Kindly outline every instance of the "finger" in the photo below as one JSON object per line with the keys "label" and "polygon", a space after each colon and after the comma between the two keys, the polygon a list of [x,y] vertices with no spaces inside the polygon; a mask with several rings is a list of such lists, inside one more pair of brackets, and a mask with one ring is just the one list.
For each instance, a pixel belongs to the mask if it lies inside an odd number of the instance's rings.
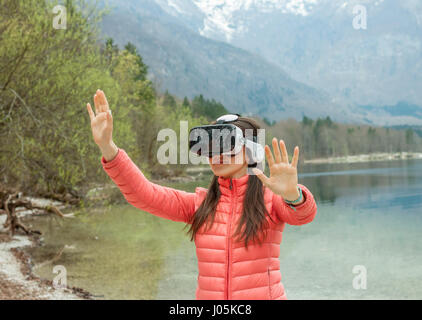
{"label": "finger", "polygon": [[112,128],[113,124],[112,115],[111,110],[108,110],[107,115],[107,121],[111,128]]}
{"label": "finger", "polygon": [[274,152],[275,158],[276,163],[281,163],[282,158],[281,155],[279,147],[277,141],[278,140],[274,137],[272,141],[273,148]]}
{"label": "finger", "polygon": [[104,93],[101,89],[99,94],[100,100],[100,102],[102,109],[103,112],[105,112],[109,110],[108,102]]}
{"label": "finger", "polygon": [[284,140],[280,140],[280,147],[282,151],[282,160],[283,162],[288,164],[289,163],[288,160],[288,155],[287,150],[285,145]]}
{"label": "finger", "polygon": [[254,168],[252,170],[255,175],[261,180],[264,185],[268,185],[269,179],[261,170]]}
{"label": "finger", "polygon": [[95,115],[90,104],[88,102],[87,107],[87,108],[90,118],[91,121],[95,119]]}
{"label": "finger", "polygon": [[297,145],[294,150],[294,153],[293,158],[291,164],[293,167],[297,168],[298,159],[299,155],[299,148]]}
{"label": "finger", "polygon": [[98,108],[99,112],[104,112],[104,108],[102,96],[102,93],[100,89],[98,89],[96,93],[98,104]]}
{"label": "finger", "polygon": [[97,115],[101,112],[100,107],[99,98],[97,94],[95,94],[94,97],[95,113]]}
{"label": "finger", "polygon": [[270,148],[268,145],[265,145],[265,151],[268,163],[270,168],[273,166],[274,162],[274,158]]}

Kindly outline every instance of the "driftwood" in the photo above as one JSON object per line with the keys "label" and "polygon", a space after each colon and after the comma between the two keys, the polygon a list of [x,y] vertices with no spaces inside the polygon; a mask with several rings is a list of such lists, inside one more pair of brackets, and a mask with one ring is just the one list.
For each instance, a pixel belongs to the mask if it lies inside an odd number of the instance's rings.
{"label": "driftwood", "polygon": [[36,209],[45,211],[46,212],[50,212],[55,214],[64,219],[64,214],[56,207],[51,205],[43,206],[34,205],[32,202],[22,197],[22,193],[15,190],[7,189],[0,184],[0,214],[4,214],[8,215],[4,224],[4,228],[8,229],[10,236],[13,236],[18,229],[22,230],[27,234],[41,234],[41,232],[36,230],[31,229],[21,222],[20,218],[17,215],[15,210],[19,207],[23,207],[30,210]]}
{"label": "driftwood", "polygon": [[79,204],[80,200],[79,197],[73,194],[68,193],[64,194],[60,194],[51,192],[46,193],[40,194],[41,197],[43,197],[56,200],[62,202],[67,203],[72,205],[76,205]]}

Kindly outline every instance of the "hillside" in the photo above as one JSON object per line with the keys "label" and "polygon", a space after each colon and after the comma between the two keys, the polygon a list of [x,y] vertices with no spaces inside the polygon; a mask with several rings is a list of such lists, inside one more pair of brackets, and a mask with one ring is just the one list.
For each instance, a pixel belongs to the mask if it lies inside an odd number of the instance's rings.
{"label": "hillside", "polygon": [[334,104],[326,93],[294,80],[279,67],[257,55],[223,42],[206,38],[191,30],[165,11],[152,0],[134,0],[122,2],[114,0],[107,2],[114,7],[104,19],[102,25],[103,37],[112,37],[121,47],[128,42],[134,43],[148,66],[150,74],[161,90],[166,90],[180,97],[186,96],[191,97],[201,94],[208,98],[214,98],[222,103],[231,111],[250,115],[254,114],[276,120],[291,117],[301,119],[303,115],[314,117],[330,115],[334,119],[340,121],[361,121],[359,116],[349,111],[345,105]]}
{"label": "hillside", "polygon": [[[310,86],[327,92],[339,105],[347,105],[366,122],[381,125],[389,125],[422,124],[422,26],[422,2],[418,0],[353,0],[349,1],[315,0],[236,0],[223,2],[216,0],[155,0],[166,12],[192,30],[208,38],[225,42],[257,54],[283,69],[294,79]],[[356,30],[351,23],[357,15],[353,10],[357,4],[366,7],[367,29]],[[403,105],[415,106],[410,113],[406,113],[407,107],[402,109]],[[388,106],[396,106],[394,111]],[[369,107],[364,109],[359,106]]]}

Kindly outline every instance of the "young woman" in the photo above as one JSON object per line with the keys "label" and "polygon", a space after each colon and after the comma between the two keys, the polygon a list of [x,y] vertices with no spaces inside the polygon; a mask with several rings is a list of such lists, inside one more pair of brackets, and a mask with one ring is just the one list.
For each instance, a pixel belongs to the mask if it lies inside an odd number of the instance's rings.
{"label": "young woman", "polygon": [[[189,227],[188,233],[195,242],[199,273],[195,299],[239,300],[258,299],[282,300],[287,298],[281,280],[279,255],[283,229],[285,224],[300,225],[311,222],[316,215],[317,207],[312,194],[304,185],[298,184],[297,169],[299,147],[295,146],[293,158],[290,164],[284,142],[274,138],[272,142],[274,155],[266,144],[265,151],[270,171],[269,178],[257,169],[253,169],[256,175],[248,175],[248,161],[244,148],[236,157],[241,157],[242,161],[232,161],[228,165],[223,159],[229,155],[221,155],[209,160],[214,175],[209,190],[199,187],[192,193],[158,185],[150,182],[128,156],[124,150],[119,148],[113,143],[112,136],[113,123],[110,109],[103,91],[98,90],[94,97],[95,107],[95,115],[89,103],[87,109],[90,117],[93,137],[102,152],[101,162],[105,171],[119,188],[129,203],[138,208],[160,217],[184,223]],[[255,136],[258,128],[257,124],[251,119],[240,117],[231,123],[242,130],[244,136],[246,129],[252,129]]]}

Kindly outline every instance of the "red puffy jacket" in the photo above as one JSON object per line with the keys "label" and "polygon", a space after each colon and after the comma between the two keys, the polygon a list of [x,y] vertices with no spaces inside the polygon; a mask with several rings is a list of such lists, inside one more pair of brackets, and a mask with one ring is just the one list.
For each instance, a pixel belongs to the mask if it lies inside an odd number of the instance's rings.
{"label": "red puffy jacket", "polygon": [[[305,202],[293,208],[286,204],[280,196],[276,195],[269,189],[265,187],[264,200],[267,209],[275,223],[268,219],[269,223],[269,231],[261,247],[258,243],[250,243],[246,251],[243,242],[235,242],[230,235],[234,233],[243,208],[243,201],[249,175],[237,179],[218,177],[221,194],[212,228],[204,233],[204,225],[195,236],[196,252],[198,260],[198,285],[196,291],[196,299],[240,300],[261,299],[281,300],[286,298],[284,288],[281,282],[280,263],[279,256],[283,230],[286,223],[293,225],[301,225],[312,221],[318,210],[312,194],[305,186],[299,184],[303,191]],[[128,202],[138,208],[160,217],[180,222],[189,223],[190,219],[206,196],[207,189],[199,187],[192,193],[158,185],[148,181],[123,149],[119,149],[117,156],[112,161],[108,162],[102,156],[101,161],[105,171],[119,188]]]}

